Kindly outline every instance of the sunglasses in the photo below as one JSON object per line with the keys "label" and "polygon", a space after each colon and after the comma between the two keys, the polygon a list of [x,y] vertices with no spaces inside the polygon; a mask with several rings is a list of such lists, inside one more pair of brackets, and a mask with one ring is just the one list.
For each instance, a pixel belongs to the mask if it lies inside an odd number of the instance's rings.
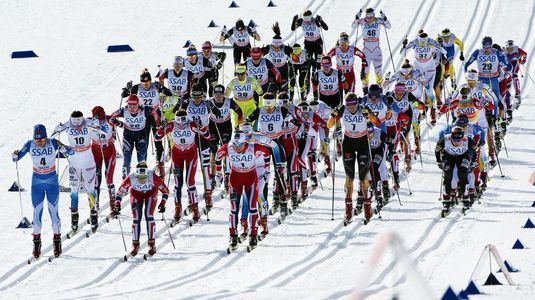
{"label": "sunglasses", "polygon": [[36,142],[45,142],[46,139],[44,138],[37,138],[33,140]]}

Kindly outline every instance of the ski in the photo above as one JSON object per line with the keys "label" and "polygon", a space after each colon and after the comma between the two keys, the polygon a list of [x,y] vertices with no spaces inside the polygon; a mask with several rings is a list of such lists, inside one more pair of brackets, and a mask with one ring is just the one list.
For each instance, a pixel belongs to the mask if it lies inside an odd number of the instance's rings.
{"label": "ski", "polygon": [[366,218],[363,220],[363,224],[366,225],[370,223],[371,219],[370,218]]}
{"label": "ski", "polygon": [[78,230],[73,230],[69,231],[66,235],[67,239],[70,239],[76,235],[80,230],[76,229]]}
{"label": "ski", "polygon": [[127,254],[123,256],[123,261],[125,262],[129,260],[130,259],[135,257],[135,255],[133,255],[130,253]]}
{"label": "ski", "polygon": [[30,264],[40,259],[40,255],[39,257],[35,257],[33,256],[27,260],[27,263]]}
{"label": "ski", "polygon": [[344,218],[343,225],[346,226],[347,226],[352,223],[352,219],[353,218],[349,219]]}
{"label": "ski", "polygon": [[48,262],[52,262],[54,260],[60,257],[61,256],[57,256],[53,255],[48,257]]}
{"label": "ski", "polygon": [[257,248],[257,246],[253,246],[249,245],[247,247],[247,252],[249,253],[253,250]]}
{"label": "ski", "polygon": [[227,254],[229,254],[229,255],[237,251],[238,247],[239,246],[233,247],[229,246],[228,248],[227,246]]}
{"label": "ski", "polygon": [[153,257],[154,256],[147,253],[145,253],[144,255],[143,253],[143,258],[145,261],[150,260],[148,259]]}

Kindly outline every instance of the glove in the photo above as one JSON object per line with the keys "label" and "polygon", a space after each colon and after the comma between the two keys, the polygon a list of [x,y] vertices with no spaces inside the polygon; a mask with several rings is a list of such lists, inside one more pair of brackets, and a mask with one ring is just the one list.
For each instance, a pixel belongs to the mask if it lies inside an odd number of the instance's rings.
{"label": "glove", "polygon": [[221,62],[220,60],[216,65],[216,69],[218,70],[222,68],[223,64],[222,60]]}
{"label": "glove", "polygon": [[126,87],[127,90],[130,90],[132,87],[132,81],[128,81],[130,82],[127,82]]}
{"label": "glove", "polygon": [[253,34],[256,33],[256,27],[249,27],[250,30]]}
{"label": "glove", "polygon": [[65,129],[65,125],[62,123],[60,123],[55,127],[54,131],[58,133],[64,130]]}
{"label": "glove", "polygon": [[223,181],[223,177],[220,173],[216,174],[214,178],[216,185],[216,187],[220,187]]}
{"label": "glove", "polygon": [[362,69],[360,73],[360,77],[361,81],[364,81],[366,79],[366,75],[364,69]]}
{"label": "glove", "polygon": [[329,115],[333,118],[336,118],[338,114],[338,109],[335,108],[331,110],[331,114]]}
{"label": "glove", "polygon": [[437,162],[437,165],[439,169],[443,170],[443,162]]}
{"label": "glove", "polygon": [[294,23],[296,23],[298,19],[298,15],[295,15],[293,18],[292,23],[296,24]]}
{"label": "glove", "polygon": [[408,43],[408,40],[406,36],[403,41],[403,43],[402,47],[400,51],[400,53],[403,53],[403,51],[406,47]]}
{"label": "glove", "polygon": [[380,10],[380,14],[381,18],[385,21],[387,20],[387,18],[383,12],[381,11],[383,10]]}
{"label": "glove", "polygon": [[322,18],[319,14],[318,16],[317,14],[316,19],[318,22],[322,22]]}
{"label": "glove", "polygon": [[71,148],[68,149],[64,146],[59,148],[59,152],[66,157],[72,155],[74,155],[74,150]]}
{"label": "glove", "polygon": [[110,118],[110,123],[116,126],[120,126],[121,122],[115,118]]}
{"label": "glove", "polygon": [[15,150],[12,154],[12,158],[13,162],[17,162],[18,160],[19,150]]}
{"label": "glove", "polygon": [[468,170],[469,174],[470,172],[471,174],[478,165],[478,163],[476,162],[472,162],[470,165],[469,169]]}
{"label": "glove", "polygon": [[120,215],[121,207],[121,198],[120,196],[116,196],[116,200],[115,202],[114,209],[111,214],[111,216],[115,218],[116,216]]}
{"label": "glove", "polygon": [[390,105],[394,103],[394,99],[391,95],[387,95],[385,98],[388,104]]}
{"label": "glove", "polygon": [[360,19],[363,11],[362,10],[361,8],[358,13],[357,13],[355,18],[358,19]]}
{"label": "glove", "polygon": [[221,35],[223,35],[224,37],[224,35],[228,34],[228,31],[226,27],[227,26],[223,26],[222,30],[221,31]]}
{"label": "glove", "polygon": [[159,213],[163,213],[165,212],[165,208],[166,200],[163,200],[163,198],[158,206],[158,211]]}
{"label": "glove", "polygon": [[307,139],[308,135],[308,134],[307,130],[303,130],[301,133],[300,138],[303,139]]}
{"label": "glove", "polygon": [[463,63],[465,59],[463,53],[464,52],[461,52],[460,55],[459,59],[460,59]]}

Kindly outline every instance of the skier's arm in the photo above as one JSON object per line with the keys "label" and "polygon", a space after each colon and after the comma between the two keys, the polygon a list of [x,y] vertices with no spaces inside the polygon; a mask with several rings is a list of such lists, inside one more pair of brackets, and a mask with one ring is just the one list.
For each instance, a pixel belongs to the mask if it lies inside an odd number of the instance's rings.
{"label": "skier's arm", "polygon": [[325,23],[320,15],[317,15],[315,21],[317,26],[320,27],[320,31],[321,29],[321,28],[325,30],[328,30],[328,27],[326,23]]}
{"label": "skier's arm", "polygon": [[13,153],[12,158],[13,162],[16,162],[22,158],[28,153],[30,148],[31,140],[30,140],[26,142],[20,150],[15,150]]}
{"label": "skier's arm", "polygon": [[54,148],[54,150],[57,150],[65,156],[72,155],[76,154],[75,153],[73,149],[73,148],[70,147],[65,145],[59,141],[54,138],[52,138],[50,139]]}
{"label": "skier's arm", "polygon": [[345,106],[342,106],[337,109],[338,108],[336,108],[331,111],[331,114],[327,122],[327,128],[331,128],[340,120],[342,115],[343,115],[345,108]]}
{"label": "skier's arm", "polygon": [[259,116],[260,109],[258,108],[256,108],[246,119],[247,122],[252,123],[257,120],[258,120]]}
{"label": "skier's arm", "polygon": [[221,163],[224,158],[228,156],[228,144],[224,144],[218,149],[215,156],[216,170],[219,175],[222,171],[222,163]]}
{"label": "skier's arm", "polygon": [[464,51],[464,45],[462,41],[458,38],[455,36],[454,40],[454,44],[458,45],[459,47],[460,52],[463,53]]}
{"label": "skier's arm", "polygon": [[471,55],[464,65],[464,72],[467,72],[469,66],[475,61],[476,61],[479,51],[480,50],[475,50]]}
{"label": "skier's arm", "polygon": [[444,146],[444,136],[441,136],[438,141],[435,148],[435,154],[436,162],[438,163],[442,163],[442,153]]}

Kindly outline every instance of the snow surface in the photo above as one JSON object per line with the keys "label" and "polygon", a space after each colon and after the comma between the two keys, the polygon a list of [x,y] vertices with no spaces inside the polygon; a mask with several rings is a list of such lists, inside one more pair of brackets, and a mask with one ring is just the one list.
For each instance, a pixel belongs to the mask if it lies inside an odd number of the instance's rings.
{"label": "snow surface", "polygon": [[[311,0],[275,1],[277,8],[266,8],[268,1],[237,1],[239,8],[228,9],[229,1],[214,0],[194,1],[82,1],[78,0],[46,1],[3,1],[0,5],[0,27],[4,29],[0,51],[0,91],[4,97],[1,113],[0,163],[5,174],[0,177],[0,210],[7,213],[0,220],[0,299],[47,299],[200,298],[204,299],[235,298],[333,299],[350,297],[357,286],[365,285],[364,297],[386,299],[396,294],[401,299],[423,299],[418,293],[423,287],[404,275],[406,270],[395,263],[395,253],[388,249],[370,274],[364,267],[372,256],[378,239],[387,232],[396,232],[436,299],[450,286],[457,292],[465,288],[485,245],[494,244],[502,256],[521,272],[512,274],[515,286],[481,287],[489,271],[488,261],[475,281],[486,294],[472,299],[535,299],[535,289],[535,231],[521,228],[529,216],[535,220],[534,189],[527,181],[535,166],[535,119],[532,114],[534,86],[526,77],[522,79],[523,101],[506,136],[509,157],[502,151],[500,158],[505,178],[501,178],[497,167],[482,202],[463,217],[457,208],[445,220],[438,217],[441,205],[438,199],[440,177],[432,153],[440,125],[430,131],[424,126],[424,134],[431,142],[423,141],[423,168],[416,162],[409,178],[413,194],[409,196],[406,179],[402,181],[400,194],[403,208],[394,200],[383,210],[383,220],[375,218],[365,227],[360,217],[347,227],[343,227],[343,166],[337,165],[335,193],[335,221],[331,221],[331,178],[322,180],[323,190],[317,189],[304,204],[280,226],[271,218],[269,236],[249,255],[242,246],[236,254],[226,255],[229,205],[226,199],[216,200],[209,222],[205,220],[191,228],[181,225],[171,229],[177,248],[173,250],[162,221],[157,222],[157,255],[146,263],[139,257],[125,263],[119,260],[124,254],[118,221],[103,225],[97,234],[87,239],[83,233],[63,242],[63,256],[49,264],[44,258],[30,265],[25,264],[31,253],[31,229],[14,229],[20,220],[18,193],[6,192],[17,176],[9,154],[29,138],[34,123],[43,123],[52,131],[54,125],[67,119],[72,110],[81,109],[88,115],[94,105],[101,105],[109,112],[119,107],[119,93],[127,80],[137,80],[140,70],[146,66],[155,73],[157,64],[170,65],[173,56],[186,54],[182,46],[188,38],[198,45],[205,40],[215,41],[220,28],[206,28],[212,18],[219,25],[232,25],[239,16],[247,23],[253,15],[263,42],[271,39],[270,25],[277,19],[289,44],[295,41],[289,29],[292,16],[308,7],[323,17],[331,28],[324,32],[327,47],[332,46],[341,30],[354,34],[350,25],[358,9],[370,6],[384,10],[394,27],[388,32],[396,66],[400,61],[399,49],[403,36],[414,37],[418,29],[423,28],[432,35],[447,26],[464,41],[466,57],[478,46],[483,35],[491,35],[498,44],[512,38],[531,55],[535,50],[533,29],[535,10],[535,1],[500,1],[496,0],[400,1],[379,0],[357,1]],[[51,255],[52,234],[46,210],[43,219],[43,255]],[[69,229],[69,195],[64,193],[60,196],[63,233]],[[31,173],[30,159],[24,159],[19,164],[22,186],[29,188]],[[104,51],[108,45],[129,43],[136,52],[110,55]],[[34,49],[40,58],[11,60],[11,51]],[[22,194],[25,217],[31,218],[32,212],[29,192]],[[391,68],[385,36],[382,32],[384,63]],[[518,237],[529,248],[524,250],[510,249]],[[533,59],[529,58],[524,71],[535,78]],[[231,53],[227,49],[226,83],[231,75]],[[82,197],[80,201],[81,219],[89,214]],[[122,224],[128,231],[130,219],[124,216]],[[116,185],[121,176],[117,166]],[[168,218],[174,209],[168,204]],[[498,271],[494,261],[490,269]],[[298,29],[297,40],[303,41]],[[496,276],[505,284],[503,275]],[[147,237],[142,229],[142,241]]]}

